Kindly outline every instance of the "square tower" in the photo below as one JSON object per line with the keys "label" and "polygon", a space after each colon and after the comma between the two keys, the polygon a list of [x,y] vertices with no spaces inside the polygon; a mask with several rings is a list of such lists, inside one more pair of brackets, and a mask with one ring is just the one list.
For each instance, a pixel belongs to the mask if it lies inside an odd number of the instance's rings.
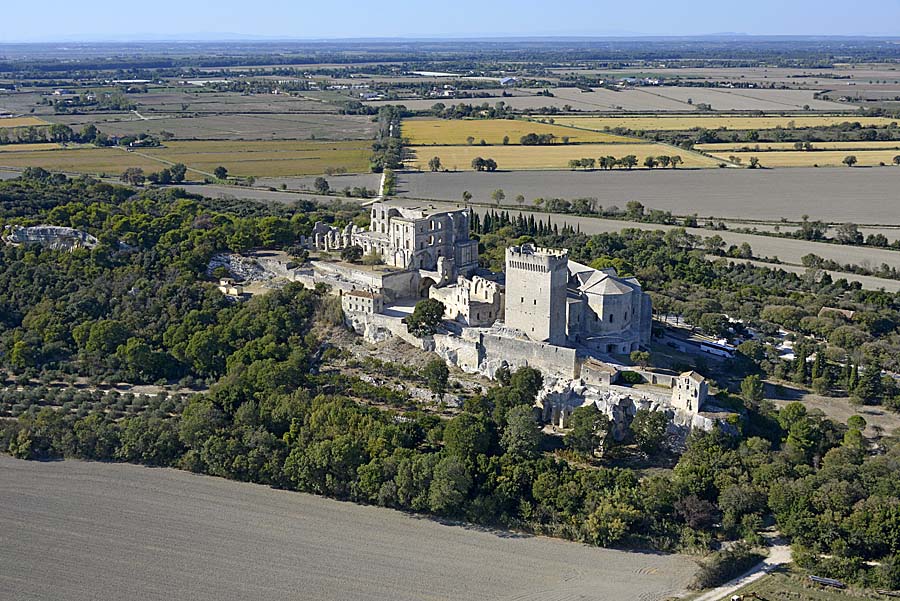
{"label": "square tower", "polygon": [[544,341],[556,345],[564,345],[566,341],[566,308],[568,273],[568,261],[567,250],[546,249],[527,244],[506,249],[506,293],[505,324],[522,332],[535,341]]}

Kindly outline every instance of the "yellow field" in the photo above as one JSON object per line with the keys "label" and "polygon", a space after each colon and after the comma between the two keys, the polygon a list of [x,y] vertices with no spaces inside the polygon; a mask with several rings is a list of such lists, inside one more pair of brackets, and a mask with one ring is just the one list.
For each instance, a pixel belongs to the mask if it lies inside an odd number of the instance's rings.
{"label": "yellow field", "polygon": [[729,156],[740,157],[743,164],[747,164],[751,156],[755,156],[759,159],[761,167],[808,167],[843,166],[843,159],[851,154],[857,158],[859,166],[876,166],[883,162],[887,165],[892,165],[893,157],[899,154],[897,150],[827,150],[814,152],[802,151],[777,151],[761,153],[751,152],[737,152],[714,155],[726,161]]}
{"label": "yellow field", "polygon": [[114,148],[83,148],[81,149],[63,149],[0,153],[0,167],[42,167],[48,170],[90,174],[106,174],[112,176],[120,174],[129,167],[140,167],[146,172],[157,171],[164,167],[159,162]]}
{"label": "yellow field", "polygon": [[[794,150],[794,142],[768,142],[760,143],[733,142],[729,143],[716,143],[695,145],[696,149],[711,153],[716,152],[739,151],[749,147],[756,152],[790,150]],[[849,141],[845,142],[811,142],[813,150],[900,150],[900,141]]]}
{"label": "yellow field", "polygon": [[428,161],[435,156],[440,157],[443,167],[450,170],[471,170],[471,160],[477,157],[492,158],[497,162],[499,170],[562,169],[567,169],[569,160],[584,158],[598,158],[602,156],[612,156],[620,158],[633,153],[638,159],[640,169],[646,156],[679,155],[685,162],[678,167],[717,167],[718,161],[698,154],[679,150],[665,145],[647,143],[643,144],[597,144],[534,146],[452,146],[438,147],[424,146],[414,147],[415,157],[408,165],[412,168],[428,170]]}
{"label": "yellow field", "polygon": [[509,145],[518,145],[521,137],[530,133],[555,135],[561,145],[563,136],[568,136],[571,143],[620,143],[634,142],[634,139],[600,132],[579,130],[561,126],[516,120],[497,119],[483,120],[410,119],[403,121],[401,129],[402,136],[408,138],[411,145],[467,145],[467,138],[471,136],[477,146],[482,139],[489,145],[501,145],[504,137],[509,136]]}
{"label": "yellow field", "polygon": [[0,145],[0,152],[24,152],[37,151],[52,150],[61,148],[60,144],[51,142],[46,143],[18,144],[12,144]]}
{"label": "yellow field", "polygon": [[34,117],[14,117],[12,118],[6,118],[0,119],[0,128],[12,128],[34,126],[43,126],[50,125],[49,123],[41,119]]}
{"label": "yellow field", "polygon": [[840,124],[844,122],[858,122],[862,125],[887,125],[897,120],[880,117],[861,117],[854,115],[828,116],[745,116],[706,115],[700,116],[592,117],[553,117],[556,124],[598,131],[603,131],[608,128],[622,127],[634,130],[663,130],[668,131],[698,128],[715,129],[723,128],[736,130],[786,128],[805,128]]}
{"label": "yellow field", "polygon": [[[339,142],[324,142],[264,141],[259,142],[207,141],[168,142],[164,148],[149,148],[127,152],[119,148],[100,148],[90,147],[62,149],[56,144],[37,144],[0,146],[0,167],[42,167],[51,170],[80,173],[117,175],[129,167],[140,167],[146,172],[158,171],[173,163],[182,163],[190,168],[210,175],[217,166],[224,166],[231,175],[265,177],[321,174],[328,167],[344,167],[349,172],[369,172],[368,158],[371,153],[370,143],[363,141]],[[188,179],[202,179],[202,175],[188,171]]]}

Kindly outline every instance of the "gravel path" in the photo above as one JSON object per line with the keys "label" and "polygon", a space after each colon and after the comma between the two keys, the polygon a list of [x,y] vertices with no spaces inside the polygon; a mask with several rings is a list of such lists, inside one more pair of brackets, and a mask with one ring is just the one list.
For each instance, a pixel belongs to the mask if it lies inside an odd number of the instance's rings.
{"label": "gravel path", "polygon": [[313,599],[318,600],[512,600],[615,599],[621,601],[653,601],[681,592],[694,570],[694,562],[684,557],[603,550],[557,540],[447,525],[381,508],[368,507],[177,471],[128,465],[75,462],[28,463],[0,455],[0,590],[4,599],[55,601],[182,599],[205,601]]}

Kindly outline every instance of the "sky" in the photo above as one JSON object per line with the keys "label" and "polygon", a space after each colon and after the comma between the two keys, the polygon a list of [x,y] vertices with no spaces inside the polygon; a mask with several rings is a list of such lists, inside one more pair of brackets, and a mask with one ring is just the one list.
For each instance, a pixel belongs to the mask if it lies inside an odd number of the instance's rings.
{"label": "sky", "polygon": [[525,0],[446,0],[442,2],[423,0],[253,0],[156,0],[148,3],[117,0],[41,0],[37,2],[10,0],[0,10],[5,25],[0,32],[0,42],[45,41],[114,41],[168,38],[205,39],[233,35],[303,39],[329,38],[571,36],[700,35],[726,33],[757,35],[853,35],[900,36],[900,0],[877,0],[865,3],[838,0],[747,0],[739,2],[716,0],[571,0],[564,2]]}

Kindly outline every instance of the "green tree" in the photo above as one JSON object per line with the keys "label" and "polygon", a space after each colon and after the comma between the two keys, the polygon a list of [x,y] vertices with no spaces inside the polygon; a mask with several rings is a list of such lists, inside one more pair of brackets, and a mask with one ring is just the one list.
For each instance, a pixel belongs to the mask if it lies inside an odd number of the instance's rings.
{"label": "green tree", "polygon": [[468,413],[461,413],[449,421],[445,426],[443,436],[445,449],[448,454],[458,456],[472,463],[478,455],[486,453],[490,447],[492,435],[485,418]]}
{"label": "green tree", "polygon": [[216,179],[223,180],[227,179],[228,175],[228,170],[223,166],[218,166],[214,169],[213,173]]}
{"label": "green tree", "polygon": [[468,497],[468,493],[472,486],[472,478],[465,462],[461,457],[450,455],[441,459],[435,467],[428,493],[428,503],[430,511],[441,514],[453,514],[460,511]]}
{"label": "green tree", "polygon": [[639,448],[645,453],[652,455],[658,452],[661,448],[665,440],[668,424],[668,419],[665,413],[643,409],[639,409],[629,427]]}
{"label": "green tree", "polygon": [[492,192],[491,197],[496,204],[500,205],[505,198],[505,192],[501,189],[497,189]]}
{"label": "green tree", "polygon": [[540,425],[535,417],[533,407],[529,405],[519,405],[510,409],[506,414],[506,423],[501,440],[501,445],[507,454],[525,457],[533,457],[537,455],[541,439]]}
{"label": "green tree", "polygon": [[853,167],[858,161],[857,157],[854,155],[847,155],[842,161],[843,163],[849,167]]}
{"label": "green tree", "polygon": [[172,183],[181,183],[185,180],[187,169],[185,165],[180,163],[177,163],[169,168],[172,178]]}
{"label": "green tree", "polygon": [[412,314],[405,321],[409,332],[418,337],[422,337],[429,336],[435,333],[443,318],[445,307],[443,303],[435,299],[423,299],[417,303]]}
{"label": "green tree", "polygon": [[754,374],[744,378],[741,383],[741,395],[745,402],[752,406],[757,406],[764,398],[764,383],[758,375]]}
{"label": "green tree", "polygon": [[422,371],[422,376],[426,383],[429,389],[436,398],[441,399],[446,391],[449,377],[449,369],[443,359],[435,359],[426,364]]}
{"label": "green tree", "polygon": [[637,350],[630,353],[630,359],[632,363],[639,365],[642,369],[646,369],[650,362],[650,352]]}
{"label": "green tree", "polygon": [[315,178],[313,186],[316,193],[324,195],[329,193],[331,189],[329,183],[326,178],[320,176]]}
{"label": "green tree", "polygon": [[428,162],[428,166],[431,172],[436,172],[440,171],[441,167],[441,161],[440,157],[434,156]]}
{"label": "green tree", "polygon": [[591,456],[604,446],[610,434],[610,421],[592,402],[591,404],[574,409],[569,419],[570,430],[564,435],[564,444],[569,448],[584,456]]}
{"label": "green tree", "polygon": [[342,261],[353,263],[357,263],[363,258],[363,250],[361,247],[353,245],[341,249],[340,256]]}

